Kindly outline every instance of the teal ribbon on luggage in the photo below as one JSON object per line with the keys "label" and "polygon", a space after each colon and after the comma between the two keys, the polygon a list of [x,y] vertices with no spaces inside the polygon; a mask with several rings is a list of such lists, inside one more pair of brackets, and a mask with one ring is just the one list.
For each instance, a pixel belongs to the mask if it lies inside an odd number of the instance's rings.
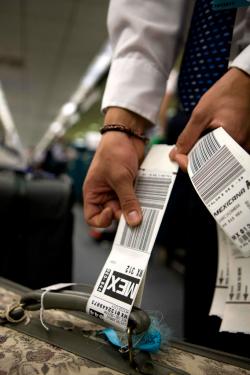
{"label": "teal ribbon on luggage", "polygon": [[[144,333],[139,335],[133,335],[132,342],[133,340],[133,349],[135,349],[145,351],[151,353],[156,353],[160,348],[162,340],[160,331],[155,328],[151,327]],[[114,328],[107,328],[103,330],[101,332],[106,338],[110,343],[119,348],[123,348],[127,345],[123,343]]]}

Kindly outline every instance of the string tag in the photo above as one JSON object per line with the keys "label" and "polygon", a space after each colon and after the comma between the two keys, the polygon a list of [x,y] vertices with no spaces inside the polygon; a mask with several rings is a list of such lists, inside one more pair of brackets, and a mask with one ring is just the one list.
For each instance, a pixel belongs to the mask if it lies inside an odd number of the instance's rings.
{"label": "string tag", "polygon": [[58,291],[66,288],[70,286],[76,285],[76,283],[56,283],[58,284],[53,284],[53,285],[42,288],[40,289],[44,291],[43,292],[41,295],[41,299],[40,304],[41,304],[39,317],[40,315],[40,321],[43,327],[48,331],[49,331],[49,327],[46,324],[44,320],[44,300],[47,293],[51,291]]}

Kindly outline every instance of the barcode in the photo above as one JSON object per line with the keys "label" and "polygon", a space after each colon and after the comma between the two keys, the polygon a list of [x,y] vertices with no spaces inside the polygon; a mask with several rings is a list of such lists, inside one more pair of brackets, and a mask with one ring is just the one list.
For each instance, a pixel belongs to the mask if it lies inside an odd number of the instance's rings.
{"label": "barcode", "polygon": [[249,231],[245,233],[240,237],[238,239],[241,244],[243,244],[244,242],[248,242],[250,239],[250,231]]}
{"label": "barcode", "polygon": [[163,209],[166,199],[167,194],[171,183],[171,177],[169,176],[159,177],[139,176],[136,185],[135,189],[136,195],[140,202],[141,206],[146,207],[159,209]]}
{"label": "barcode", "polygon": [[150,242],[154,228],[158,215],[160,211],[159,210],[146,208],[142,208],[143,219],[142,223],[136,227],[130,227],[126,224],[120,241],[120,245],[129,248],[136,250],[141,250],[139,251],[147,252],[149,247]]}
{"label": "barcode", "polygon": [[199,141],[199,144],[191,153],[190,167],[193,173],[196,173],[216,152],[220,150],[221,146],[218,142],[214,135],[214,133],[209,133],[203,138]]}
{"label": "barcode", "polygon": [[245,171],[245,170],[242,166],[226,146],[225,145],[211,158],[207,162],[200,170],[193,175],[192,181],[205,203],[208,203],[220,193]]}

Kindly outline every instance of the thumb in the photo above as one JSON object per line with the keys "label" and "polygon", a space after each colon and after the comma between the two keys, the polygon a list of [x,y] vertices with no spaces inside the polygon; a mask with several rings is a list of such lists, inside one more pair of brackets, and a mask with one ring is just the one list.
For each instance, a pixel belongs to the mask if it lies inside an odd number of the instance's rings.
{"label": "thumb", "polygon": [[117,186],[116,192],[118,196],[123,214],[124,214],[127,224],[131,226],[136,226],[140,224],[142,220],[142,215],[140,205],[135,193],[133,184],[129,181],[123,181],[123,182],[118,188]]}
{"label": "thumb", "polygon": [[204,131],[208,126],[210,122],[210,116],[205,113],[207,112],[202,112],[197,110],[197,107],[192,113],[191,117],[184,129],[179,136],[177,140],[176,145],[175,152],[179,154],[183,154],[187,155],[200,137]]}

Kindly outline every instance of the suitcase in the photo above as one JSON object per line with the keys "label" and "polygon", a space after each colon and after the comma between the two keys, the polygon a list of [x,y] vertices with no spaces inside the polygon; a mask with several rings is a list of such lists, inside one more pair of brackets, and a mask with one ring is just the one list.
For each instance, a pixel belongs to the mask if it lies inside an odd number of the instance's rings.
{"label": "suitcase", "polygon": [[0,275],[33,289],[52,284],[60,280],[71,280],[72,274],[72,241],[73,225],[72,202],[72,188],[70,180],[66,178],[50,179],[43,176],[37,176],[9,171],[1,171],[0,176],[0,211],[1,245]]}
{"label": "suitcase", "polygon": [[[123,355],[115,348],[108,343],[100,333],[103,325],[93,317],[89,316],[82,312],[50,309],[44,312],[44,317],[49,328],[48,332],[40,323],[40,310],[29,312],[29,322],[25,321],[18,323],[9,322],[5,320],[6,313],[0,313],[0,359],[0,374],[40,375],[71,375],[75,374],[108,375],[133,374],[170,375],[184,374],[197,375],[221,374],[230,375],[245,375],[250,374],[250,360],[245,358],[237,357],[176,341],[171,341],[167,347],[163,347],[157,354],[153,354],[150,358],[143,353],[137,353],[137,370],[129,364],[128,357]],[[41,291],[31,291],[27,288],[0,277],[0,311],[22,299],[23,306],[28,303],[35,308],[38,301],[37,297]],[[66,291],[65,294],[72,295],[76,306],[80,300],[88,297],[91,287],[83,286],[80,292]],[[18,312],[18,308],[13,308],[12,312],[16,310],[16,316],[9,312],[8,316],[17,319],[21,316]],[[59,307],[62,294],[58,292],[58,299],[54,299],[55,307]],[[71,301],[66,307],[68,309],[75,305]]]}

